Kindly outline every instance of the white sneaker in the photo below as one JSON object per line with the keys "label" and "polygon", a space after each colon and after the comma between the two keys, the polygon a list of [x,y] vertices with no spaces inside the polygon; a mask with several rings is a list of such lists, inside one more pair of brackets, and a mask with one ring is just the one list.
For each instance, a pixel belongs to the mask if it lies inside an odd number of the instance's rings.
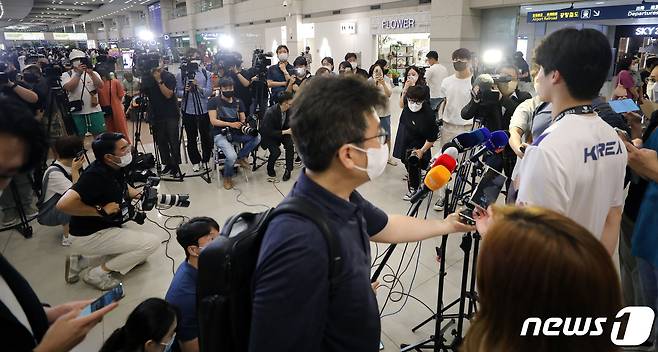
{"label": "white sneaker", "polygon": [[398,165],[397,160],[396,162],[393,158],[389,158],[388,162],[387,163],[392,166],[396,166]]}
{"label": "white sneaker", "polygon": [[401,198],[405,201],[410,201],[413,196],[414,195],[415,195],[417,191],[414,189],[410,189],[407,194],[406,194]]}
{"label": "white sneaker", "polygon": [[444,201],[443,197],[440,197],[434,205],[433,208],[436,211],[443,211],[444,209]]}
{"label": "white sneaker", "polygon": [[194,164],[192,168],[193,172],[199,172],[200,170],[200,165],[198,164]]}
{"label": "white sneaker", "polygon": [[88,284],[100,290],[104,291],[109,290],[119,285],[121,282],[111,276],[111,273],[105,272],[99,275],[93,275],[94,268],[86,272],[83,277],[83,281]]}
{"label": "white sneaker", "polygon": [[69,236],[65,236],[64,234],[62,235],[61,244],[63,246],[68,247],[72,245],[72,239],[70,235]]}

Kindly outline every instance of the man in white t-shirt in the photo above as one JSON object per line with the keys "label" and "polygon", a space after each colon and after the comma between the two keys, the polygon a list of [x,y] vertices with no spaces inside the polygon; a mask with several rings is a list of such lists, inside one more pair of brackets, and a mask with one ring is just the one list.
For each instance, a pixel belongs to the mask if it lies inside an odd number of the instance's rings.
{"label": "man in white t-shirt", "polygon": [[439,63],[439,57],[437,51],[429,51],[426,56],[427,62],[430,66],[426,69],[425,74],[426,83],[430,90],[430,105],[433,110],[437,110],[441,100],[441,86],[444,79],[449,76],[447,68]]}
{"label": "man in white t-shirt", "polygon": [[541,206],[560,212],[576,221],[597,237],[612,255],[619,235],[624,194],[623,190],[627,155],[624,145],[615,131],[594,112],[591,105],[593,99],[597,97],[606,77],[611,61],[611,50],[607,38],[601,33],[592,29],[577,30],[572,28],[566,28],[549,35],[536,50],[535,59],[540,68],[537,78],[538,95],[545,101],[551,102],[553,122],[541,135],[534,138],[533,145],[528,147],[519,167],[517,204]]}
{"label": "man in white t-shirt", "polygon": [[461,117],[461,109],[468,104],[471,98],[472,81],[471,60],[471,54],[469,49],[461,48],[453,52],[452,57],[453,65],[456,73],[442,80],[439,96],[444,99],[441,105],[439,116],[443,121],[443,125],[441,129],[441,146],[450,141],[457,135],[472,129],[472,122]]}
{"label": "man in white t-shirt", "polygon": [[75,110],[71,113],[79,136],[83,136],[87,133],[94,135],[98,135],[106,130],[105,123],[104,114],[98,101],[98,90],[104,86],[100,76],[97,72],[93,71],[88,57],[81,50],[73,49],[69,56],[73,69],[61,75],[61,79],[62,87],[68,92],[69,104]]}

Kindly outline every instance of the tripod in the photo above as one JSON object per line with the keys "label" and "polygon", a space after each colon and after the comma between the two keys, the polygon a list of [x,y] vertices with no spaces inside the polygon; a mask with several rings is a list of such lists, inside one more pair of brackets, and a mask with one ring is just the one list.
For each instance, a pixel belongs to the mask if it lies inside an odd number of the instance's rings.
{"label": "tripod", "polygon": [[[252,89],[254,89],[254,99],[250,108],[250,113],[256,120],[257,127],[260,131],[260,125],[264,116],[265,111],[268,107],[268,91],[265,82],[266,78],[264,74],[258,74],[258,80],[252,82]],[[258,156],[258,151],[259,147],[256,147],[252,153],[252,172],[267,164],[267,159]]]}
{"label": "tripod", "polygon": [[[183,96],[183,104],[182,111],[184,115],[187,110],[189,100],[188,100],[191,96],[194,110],[194,118],[199,115],[201,115],[203,110],[200,96],[195,86],[194,89],[190,89],[186,91]],[[200,177],[209,184],[211,183],[210,173],[210,169],[207,162],[203,162],[204,166],[204,169],[201,173],[183,177]],[[182,122],[181,125],[179,137],[179,145],[183,144],[182,143],[182,139],[184,126],[184,122]],[[202,150],[203,148],[203,140],[201,135],[201,131],[199,129],[199,137],[202,142]],[[194,142],[196,144],[196,138]],[[190,143],[189,139],[187,143]],[[196,145],[193,147],[197,148]]]}

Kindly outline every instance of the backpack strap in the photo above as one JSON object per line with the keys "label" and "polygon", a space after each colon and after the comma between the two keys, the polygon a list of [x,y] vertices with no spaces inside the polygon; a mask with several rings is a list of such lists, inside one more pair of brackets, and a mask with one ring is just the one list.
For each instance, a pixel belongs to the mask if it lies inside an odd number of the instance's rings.
{"label": "backpack strap", "polygon": [[330,291],[334,288],[337,281],[337,273],[341,272],[343,261],[340,252],[340,246],[336,238],[331,230],[323,213],[316,205],[301,197],[289,197],[272,210],[268,217],[270,221],[278,215],[286,213],[299,215],[312,221],[320,230],[327,244],[330,258],[329,269]]}
{"label": "backpack strap", "polygon": [[39,204],[43,203],[45,200],[45,195],[47,191],[47,187],[49,176],[51,172],[56,171],[63,173],[67,179],[68,178],[69,180],[73,179],[71,177],[65,169],[60,165],[53,162],[50,166],[46,171],[43,177],[42,182],[42,189],[41,194],[37,202]]}
{"label": "backpack strap", "polygon": [[206,81],[208,80],[207,70],[204,68],[202,68],[202,72],[204,76]]}

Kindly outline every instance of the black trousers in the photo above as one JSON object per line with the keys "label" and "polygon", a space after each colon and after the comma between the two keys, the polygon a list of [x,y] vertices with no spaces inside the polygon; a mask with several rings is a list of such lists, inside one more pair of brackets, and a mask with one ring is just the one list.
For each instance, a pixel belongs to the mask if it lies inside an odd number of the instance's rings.
{"label": "black trousers", "polygon": [[405,157],[403,161],[404,164],[408,173],[408,188],[411,189],[416,190],[420,187],[421,183],[421,170],[425,170],[428,168],[431,157],[431,153],[429,152],[424,153],[422,158],[415,164],[409,162],[409,157],[414,149],[407,149],[405,153]]}
{"label": "black trousers", "polygon": [[[192,115],[184,113],[183,116],[183,123],[187,137],[187,151],[192,164],[197,164],[203,161],[203,163],[208,163],[212,152],[212,147],[213,145],[210,134],[210,122],[208,113],[197,115]],[[203,159],[201,156],[197,147],[197,135],[200,136]]]}
{"label": "black trousers", "polygon": [[152,125],[154,134],[154,138],[156,142],[160,156],[162,165],[173,167],[181,164],[180,145],[179,119],[168,118],[164,119],[153,120]]}
{"label": "black trousers", "polygon": [[286,170],[292,171],[293,167],[294,145],[291,136],[285,135],[280,143],[273,142],[268,145],[269,155],[267,163],[267,169],[268,175],[272,176],[275,175],[275,163],[281,154],[280,145],[283,144],[285,150],[285,154]]}

